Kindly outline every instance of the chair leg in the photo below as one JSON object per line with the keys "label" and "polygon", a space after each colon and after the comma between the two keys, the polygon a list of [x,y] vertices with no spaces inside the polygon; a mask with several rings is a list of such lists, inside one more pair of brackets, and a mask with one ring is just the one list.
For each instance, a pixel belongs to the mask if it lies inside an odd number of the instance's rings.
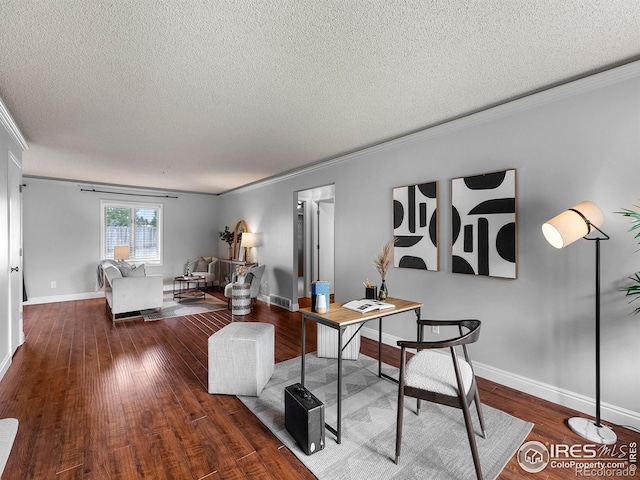
{"label": "chair leg", "polygon": [[476,389],[474,400],[476,405],[476,408],[478,415],[482,431],[482,435],[484,439],[487,439],[487,435],[481,405],[478,390]]}
{"label": "chair leg", "polygon": [[396,435],[396,445],[395,464],[398,465],[401,451],[404,405],[404,388],[406,364],[406,356],[405,347],[401,347],[401,351],[400,366],[398,388],[397,422]]}
{"label": "chair leg", "polygon": [[471,417],[468,405],[466,399],[463,395],[461,399],[463,413],[468,436],[473,458],[476,474],[478,480],[482,480],[482,474],[480,461],[475,438],[475,434]]}
{"label": "chair leg", "polygon": [[398,395],[397,418],[396,443],[395,463],[397,466],[399,462],[399,458],[401,451],[401,447],[403,424],[404,398],[404,394],[402,385],[400,384],[398,387]]}

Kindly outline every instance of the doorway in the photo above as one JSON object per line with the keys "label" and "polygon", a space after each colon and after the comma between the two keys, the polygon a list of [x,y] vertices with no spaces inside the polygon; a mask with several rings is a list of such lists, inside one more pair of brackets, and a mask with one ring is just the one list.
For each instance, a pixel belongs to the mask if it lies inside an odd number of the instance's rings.
{"label": "doorway", "polygon": [[335,260],[334,249],[335,227],[335,185],[324,186],[297,192],[296,201],[296,264],[294,269],[297,273],[297,298],[306,304],[305,298],[310,300],[311,292],[311,283],[316,280],[329,281],[331,294],[334,294],[334,284]]}

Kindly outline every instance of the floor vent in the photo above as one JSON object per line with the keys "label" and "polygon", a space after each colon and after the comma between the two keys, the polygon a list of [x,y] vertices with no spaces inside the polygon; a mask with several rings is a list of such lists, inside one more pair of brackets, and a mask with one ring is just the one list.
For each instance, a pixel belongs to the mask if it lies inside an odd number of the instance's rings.
{"label": "floor vent", "polygon": [[291,300],[287,298],[282,297],[275,295],[270,295],[270,304],[276,305],[291,311]]}

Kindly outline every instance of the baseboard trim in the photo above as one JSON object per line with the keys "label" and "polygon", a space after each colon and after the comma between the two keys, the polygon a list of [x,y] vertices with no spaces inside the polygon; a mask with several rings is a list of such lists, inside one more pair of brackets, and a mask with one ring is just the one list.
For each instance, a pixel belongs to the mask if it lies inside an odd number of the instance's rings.
{"label": "baseboard trim", "polygon": [[[593,416],[595,412],[595,402],[593,398],[535,380],[500,369],[474,361],[473,365],[477,375],[488,380],[566,407],[576,410],[585,414]],[[636,412],[601,401],[601,419],[617,425],[640,428],[640,412]],[[377,341],[379,334],[377,329],[365,327],[361,331],[361,336]],[[395,347],[398,341],[403,339],[383,332],[382,339],[383,343]]]}
{"label": "baseboard trim", "polygon": [[60,302],[81,300],[97,298],[104,298],[104,294],[103,290],[98,292],[90,292],[74,294],[60,295],[51,296],[35,297],[29,299],[22,304],[24,305],[33,305],[49,303],[55,303]]}

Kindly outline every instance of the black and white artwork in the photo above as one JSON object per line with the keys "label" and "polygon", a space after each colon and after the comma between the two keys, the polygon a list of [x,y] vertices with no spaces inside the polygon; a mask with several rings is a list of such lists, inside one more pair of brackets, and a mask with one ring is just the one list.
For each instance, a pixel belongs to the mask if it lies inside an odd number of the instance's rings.
{"label": "black and white artwork", "polygon": [[393,188],[393,218],[394,228],[393,232],[395,240],[394,251],[394,267],[409,268],[438,271],[439,267],[438,254],[438,181],[420,184]]}
{"label": "black and white artwork", "polygon": [[452,272],[507,278],[517,278],[517,230],[516,207],[516,169],[454,179],[451,184],[452,208]]}

